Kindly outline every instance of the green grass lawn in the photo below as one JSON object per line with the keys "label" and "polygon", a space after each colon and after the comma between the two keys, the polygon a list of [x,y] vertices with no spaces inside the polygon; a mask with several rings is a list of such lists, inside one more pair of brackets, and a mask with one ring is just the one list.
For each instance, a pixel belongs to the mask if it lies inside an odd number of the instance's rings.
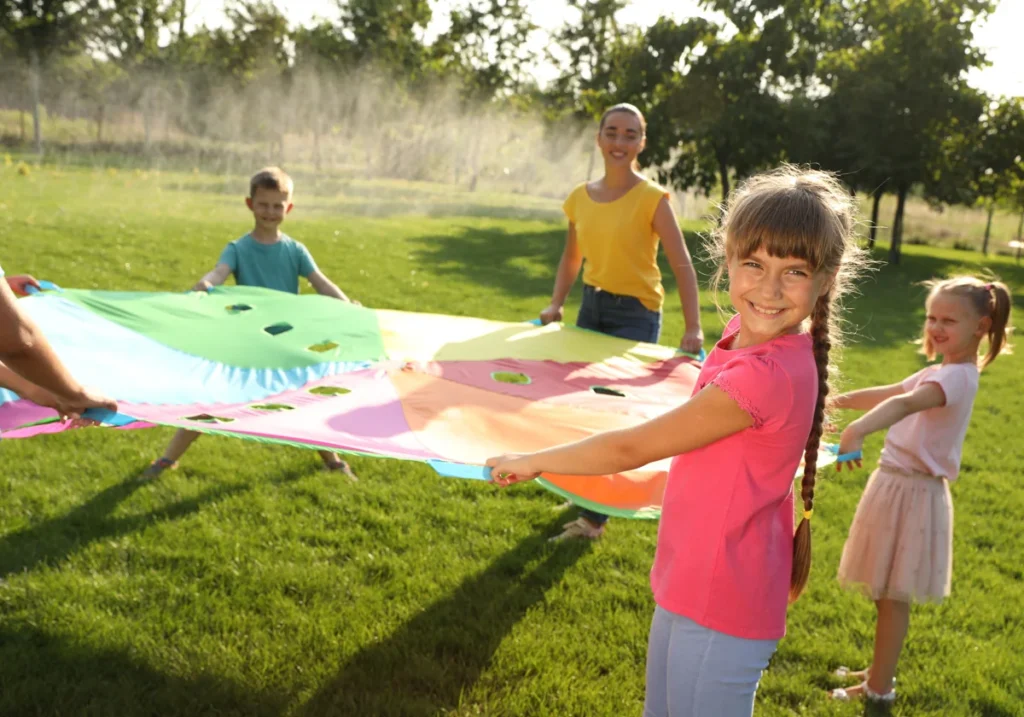
{"label": "green grass lawn", "polygon": [[[420,464],[356,458],[357,485],[324,473],[314,452],[205,436],[177,469],[152,485],[131,481],[161,451],[171,432],[153,431],[87,430],[0,445],[0,715],[640,715],[647,630],[653,606],[647,579],[657,534],[653,522],[615,520],[599,543],[552,546],[545,539],[573,515],[536,485],[498,491],[485,484],[440,478]],[[564,233],[557,202],[526,197],[467,194],[449,187],[297,176],[297,207],[284,229],[309,246],[320,265],[344,290],[367,305],[514,320],[532,317],[546,304]],[[1024,715],[1024,621],[1018,601],[1024,593],[1024,513],[1021,364],[1009,355],[985,372],[965,450],[962,480],[953,486],[956,514],[954,594],[943,606],[916,607],[899,675],[897,715]],[[0,165],[0,261],[9,273],[28,272],[70,287],[184,291],[211,267],[224,243],[248,230],[243,176],[36,168],[27,177]],[[838,590],[834,576],[846,533],[868,469],[853,474],[828,472],[819,482],[815,514],[815,560],[808,592],[790,609],[789,630],[760,685],[757,715],[860,715],[863,707],[828,703],[824,694],[836,665],[862,666],[870,658],[874,609],[864,598]],[[903,265],[882,267],[852,304],[850,345],[842,365],[848,387],[894,382],[923,365],[912,344],[923,317],[921,280],[960,269],[979,270],[977,254],[908,245]],[[663,342],[677,343],[683,326],[677,298],[669,298]],[[990,266],[1019,291],[1024,275],[1010,260],[995,257]],[[702,295],[709,345],[722,328],[711,296]],[[878,437],[867,445],[868,458],[878,457]]]}

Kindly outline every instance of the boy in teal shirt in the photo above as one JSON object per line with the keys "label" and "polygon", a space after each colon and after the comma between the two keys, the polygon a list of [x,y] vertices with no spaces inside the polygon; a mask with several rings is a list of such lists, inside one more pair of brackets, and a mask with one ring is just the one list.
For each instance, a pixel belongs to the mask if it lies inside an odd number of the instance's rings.
{"label": "boy in teal shirt", "polygon": [[[296,294],[299,290],[299,276],[307,278],[318,294],[346,301],[351,301],[337,286],[320,271],[307,248],[280,231],[280,225],[292,208],[293,181],[284,171],[276,167],[269,167],[255,174],[250,181],[250,194],[245,202],[254,215],[254,229],[243,237],[229,243],[223,251],[214,269],[209,272],[193,287],[193,291],[206,291],[225,282],[233,274],[237,285],[261,287]],[[146,479],[156,478],[165,470],[174,466],[200,434],[180,428],[170,442],[162,457],[153,462],[140,477]],[[357,480],[348,463],[331,451],[318,451],[327,469],[342,472],[353,480]]]}

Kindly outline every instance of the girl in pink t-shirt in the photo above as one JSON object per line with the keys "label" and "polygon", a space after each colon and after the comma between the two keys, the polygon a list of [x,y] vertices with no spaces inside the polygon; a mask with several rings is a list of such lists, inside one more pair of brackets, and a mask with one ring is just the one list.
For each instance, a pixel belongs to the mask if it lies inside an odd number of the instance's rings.
{"label": "girl in pink t-shirt", "polygon": [[[835,341],[836,300],[844,293],[862,257],[853,240],[853,206],[849,192],[831,175],[787,167],[749,179],[732,193],[710,245],[719,263],[715,284],[727,273],[730,298],[737,312],[705,362],[690,400],[660,417],[633,428],[596,435],[584,441],[532,454],[491,458],[493,480],[501,486],[547,473],[597,476],[621,472],[674,456],[665,493],[651,582],[656,605],[648,647],[645,716],[751,715],[758,681],[785,630],[787,602],[796,598],[806,582],[810,564],[810,527],[817,457],[828,385],[828,352]],[[802,458],[806,461],[801,490],[803,520],[794,537],[794,478]]]}
{"label": "girl in pink t-shirt", "polygon": [[853,672],[841,667],[836,674],[861,680],[856,687],[832,690],[832,697],[842,700],[865,698],[889,703],[895,699],[894,678],[897,662],[909,624],[910,603],[915,600],[939,602],[949,594],[951,581],[953,512],[949,484],[958,477],[962,449],[979,381],[979,346],[987,338],[988,351],[980,361],[980,369],[988,365],[1006,348],[1012,296],[1004,284],[970,277],[960,277],[932,282],[927,302],[922,351],[930,360],[941,354],[943,363],[927,367],[899,383],[856,391],[837,397],[833,407],[868,411],[843,431],[839,453],[859,452],[866,436],[888,428],[878,467],[871,476],[859,503],[841,559],[838,579],[843,586],[861,590],[876,602],[878,617],[873,660],[869,669]]}

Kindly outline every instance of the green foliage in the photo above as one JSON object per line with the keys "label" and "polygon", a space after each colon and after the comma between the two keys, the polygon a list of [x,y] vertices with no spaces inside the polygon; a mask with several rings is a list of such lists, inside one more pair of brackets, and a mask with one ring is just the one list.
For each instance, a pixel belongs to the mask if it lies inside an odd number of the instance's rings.
{"label": "green foliage", "polygon": [[358,58],[362,62],[374,62],[394,73],[396,77],[415,79],[421,75],[425,62],[425,48],[419,37],[432,19],[432,10],[428,0],[349,0],[342,7],[342,26],[352,34]]}
{"label": "green foliage", "polygon": [[835,157],[841,164],[830,168],[856,173],[859,187],[885,186],[900,198],[894,222],[895,236],[890,252],[890,261],[899,262],[904,200],[914,184],[928,181],[945,157],[944,146],[948,139],[976,123],[982,112],[985,99],[962,80],[964,73],[984,62],[983,54],[973,46],[973,20],[993,7],[987,0],[865,0],[855,4],[847,21],[856,31],[848,39],[852,41],[825,54],[819,71],[829,85],[830,135],[842,144]]}
{"label": "green foliage", "polygon": [[430,48],[431,65],[444,77],[452,77],[459,81],[468,100],[487,101],[499,96],[515,95],[527,82],[527,67],[536,59],[535,54],[529,47],[529,39],[536,27],[531,20],[523,0],[470,0],[464,6],[451,8],[449,29],[438,37]]}

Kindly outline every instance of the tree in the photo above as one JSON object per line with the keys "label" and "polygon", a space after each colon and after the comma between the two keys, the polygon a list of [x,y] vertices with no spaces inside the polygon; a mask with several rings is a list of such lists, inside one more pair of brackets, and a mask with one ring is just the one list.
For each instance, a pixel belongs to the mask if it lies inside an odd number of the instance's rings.
{"label": "tree", "polygon": [[[861,0],[851,6],[854,17],[847,22],[856,29],[857,41],[825,54],[819,66],[819,75],[830,91],[837,115],[836,136],[844,145],[842,155],[857,166],[845,168],[862,174],[862,186],[886,187],[897,194],[897,204],[888,259],[895,264],[900,261],[904,210],[908,195],[915,184],[927,181],[944,159],[948,138],[978,120],[984,106],[981,96],[966,85],[962,78],[966,71],[983,63],[983,54],[973,46],[972,21],[993,8],[990,0]],[[880,195],[876,189],[876,209]]]}
{"label": "tree", "polygon": [[537,26],[531,21],[523,0],[470,0],[468,5],[451,9],[449,29],[438,37],[430,48],[432,62],[442,75],[451,75],[460,80],[468,97],[477,101],[489,101],[496,96],[518,92],[525,82],[525,69],[535,58],[535,54],[528,46],[529,37]]}
{"label": "tree", "polygon": [[925,186],[929,196],[934,201],[984,207],[987,212],[987,222],[982,244],[983,253],[988,254],[992,220],[998,205],[1015,208],[1015,199],[1024,180],[1024,162],[1021,155],[1024,150],[1024,98],[1008,98],[1000,101],[989,101],[987,109],[978,122],[962,127],[960,132],[947,138],[942,155],[943,161],[934,170]]}
{"label": "tree", "polygon": [[352,38],[359,62],[377,65],[401,78],[416,79],[424,68],[425,51],[422,36],[432,17],[430,3],[425,0],[338,0],[341,11],[341,28]]}
{"label": "tree", "polygon": [[771,72],[767,48],[761,37],[739,33],[724,41],[717,34],[703,38],[704,53],[694,57],[688,72],[677,85],[673,104],[675,121],[670,124],[675,130],[673,139],[678,141],[678,155],[666,174],[674,185],[681,187],[696,186],[709,195],[714,185],[711,178],[716,177],[724,199],[730,192],[732,175],[743,177],[781,157],[785,113],[783,100],[778,93],[777,77]]}
{"label": "tree", "polygon": [[553,47],[565,54],[566,58],[560,58],[549,47],[547,54],[549,61],[565,65],[565,69],[554,81],[548,95],[552,103],[558,105],[579,117],[591,120],[597,117],[610,102],[610,95],[614,92],[613,76],[616,51],[630,30],[620,27],[616,16],[627,4],[626,0],[568,0],[567,5],[579,12],[578,20],[568,21],[553,36]]}
{"label": "tree", "polygon": [[101,137],[108,92],[116,86],[122,87],[130,106],[142,108],[146,147],[151,144],[154,105],[156,96],[160,94],[160,85],[165,65],[159,41],[161,31],[170,29],[183,10],[179,0],[113,0],[112,5],[104,9],[101,22],[90,42],[95,54],[108,58],[109,66],[97,65],[95,75],[96,83],[90,87],[90,93],[97,104],[98,137]]}
{"label": "tree", "polygon": [[42,153],[43,143],[40,110],[41,74],[52,56],[73,54],[82,50],[86,39],[94,31],[101,12],[99,0],[0,0],[0,30],[8,37],[18,56],[29,63],[29,81],[33,114],[34,143],[37,153]]}
{"label": "tree", "polygon": [[[552,36],[553,43],[545,52],[548,61],[564,69],[543,94],[543,100],[548,109],[546,115],[552,124],[589,124],[599,117],[608,106],[628,99],[616,84],[613,76],[620,57],[624,52],[624,45],[635,41],[636,29],[621,27],[616,15],[628,4],[626,0],[567,0],[568,6],[579,13],[579,17],[568,21]],[[592,174],[596,158],[596,145],[591,142],[587,173],[588,181]]]}

